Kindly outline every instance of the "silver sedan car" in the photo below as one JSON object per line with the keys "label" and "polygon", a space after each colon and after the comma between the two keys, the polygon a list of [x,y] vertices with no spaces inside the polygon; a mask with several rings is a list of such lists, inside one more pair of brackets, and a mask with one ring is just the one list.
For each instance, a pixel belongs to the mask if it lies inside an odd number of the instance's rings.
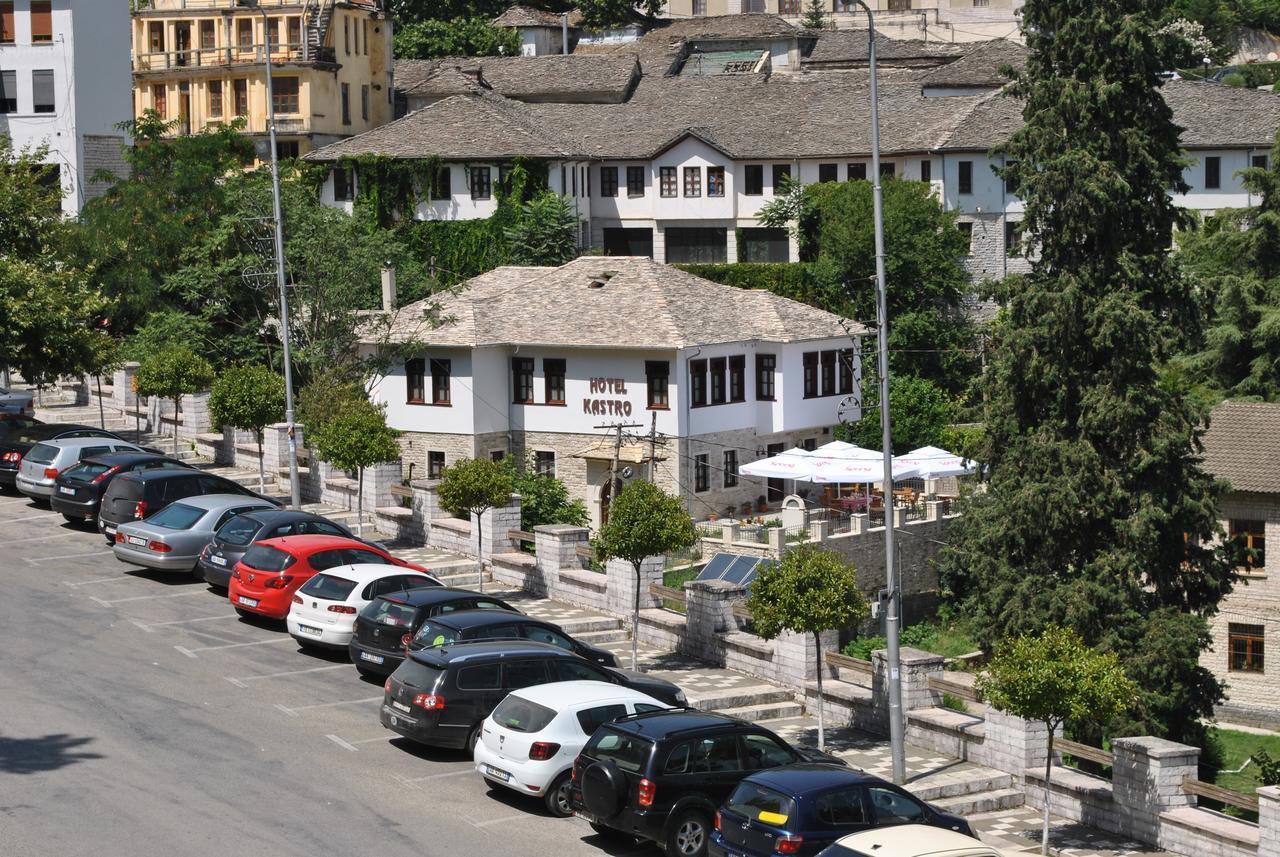
{"label": "silver sedan car", "polygon": [[11,390],[0,386],[0,412],[15,414],[21,416],[34,416],[33,394],[28,391]]}
{"label": "silver sedan car", "polygon": [[246,512],[276,508],[270,502],[242,495],[226,494],[212,494],[188,497],[170,504],[145,519],[119,525],[112,550],[120,561],[155,569],[195,573],[199,556],[216,531],[231,518]]}

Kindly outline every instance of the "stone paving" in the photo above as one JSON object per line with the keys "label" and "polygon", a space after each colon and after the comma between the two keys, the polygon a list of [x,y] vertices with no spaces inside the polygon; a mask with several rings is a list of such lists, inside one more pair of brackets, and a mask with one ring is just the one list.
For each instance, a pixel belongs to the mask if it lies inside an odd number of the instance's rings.
{"label": "stone paving", "polygon": [[[1129,841],[1068,820],[1050,815],[1050,852],[1061,857],[1130,857],[1138,855],[1176,857],[1170,853]],[[1008,853],[1039,853],[1042,827],[1042,811],[1025,806],[969,816],[969,821],[984,841],[997,847]]]}

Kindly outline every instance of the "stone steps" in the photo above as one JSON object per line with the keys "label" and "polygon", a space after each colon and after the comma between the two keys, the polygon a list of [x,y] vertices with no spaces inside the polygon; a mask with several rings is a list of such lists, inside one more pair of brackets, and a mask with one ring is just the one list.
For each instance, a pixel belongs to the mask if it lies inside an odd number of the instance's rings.
{"label": "stone steps", "polygon": [[987,792],[996,792],[1011,788],[1014,782],[1011,775],[988,768],[973,766],[954,771],[946,770],[933,774],[925,775],[906,784],[905,788],[921,799],[932,803],[951,798],[976,795]]}
{"label": "stone steps", "polygon": [[562,627],[574,637],[584,643],[597,647],[603,647],[609,643],[626,641],[630,639],[629,630],[621,627],[608,630],[584,631],[570,631],[568,625],[573,623],[560,623]]}
{"label": "stone steps", "polygon": [[707,711],[719,711],[782,703],[794,703],[794,692],[771,685],[761,684],[717,690],[687,692],[690,706]]}
{"label": "stone steps", "polygon": [[944,798],[929,802],[935,807],[943,811],[964,816],[1023,806],[1025,802],[1025,795],[1021,790],[1012,787]]}
{"label": "stone steps", "polygon": [[802,715],[803,709],[799,703],[793,699],[759,704],[728,708],[722,708],[716,709],[721,713],[755,723],[760,723],[771,720],[798,717]]}

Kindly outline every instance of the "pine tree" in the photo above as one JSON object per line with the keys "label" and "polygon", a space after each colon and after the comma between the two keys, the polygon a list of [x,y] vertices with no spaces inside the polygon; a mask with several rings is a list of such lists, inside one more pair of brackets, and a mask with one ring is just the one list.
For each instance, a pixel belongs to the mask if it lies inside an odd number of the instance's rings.
{"label": "pine tree", "polygon": [[1159,74],[1171,50],[1153,25],[1163,6],[1158,0],[1131,0],[1102,4],[1079,0],[1029,0],[1022,9],[1029,53],[1026,69],[1010,88],[1024,102],[1024,126],[1005,147],[1006,176],[1025,203],[1022,235],[1033,252],[1030,274],[1006,279],[997,289],[1005,312],[986,382],[989,400],[985,462],[990,468],[989,491],[974,500],[955,529],[944,569],[945,586],[974,613],[984,645],[1056,624],[1075,630],[1087,644],[1115,652],[1142,692],[1134,712],[1111,728],[1196,741],[1223,688],[1197,661],[1209,640],[1206,620],[1232,584],[1227,549],[1209,547],[1220,533],[1216,505],[1219,488],[1198,462],[1202,415],[1166,362],[1182,331],[1198,324],[1196,300],[1168,256],[1179,215],[1168,189],[1183,188],[1178,130],[1159,91]]}
{"label": "pine tree", "polygon": [[828,26],[828,22],[824,4],[821,0],[810,0],[803,17],[801,21],[801,27],[808,29],[826,29]]}

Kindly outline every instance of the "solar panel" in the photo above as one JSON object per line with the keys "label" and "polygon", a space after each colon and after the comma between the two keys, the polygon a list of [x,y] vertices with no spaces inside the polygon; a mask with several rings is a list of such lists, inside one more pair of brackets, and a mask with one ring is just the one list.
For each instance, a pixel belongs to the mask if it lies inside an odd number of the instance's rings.
{"label": "solar panel", "polygon": [[734,560],[738,558],[737,555],[724,553],[717,553],[703,568],[699,573],[696,580],[711,580],[720,579]]}
{"label": "solar panel", "polygon": [[736,585],[742,585],[749,577],[753,577],[755,569],[760,560],[756,557],[746,556],[741,556],[726,571],[722,579],[726,582]]}
{"label": "solar panel", "polygon": [[749,590],[752,583],[759,573],[766,569],[776,566],[777,562],[773,560],[761,558],[752,567],[742,585]]}

